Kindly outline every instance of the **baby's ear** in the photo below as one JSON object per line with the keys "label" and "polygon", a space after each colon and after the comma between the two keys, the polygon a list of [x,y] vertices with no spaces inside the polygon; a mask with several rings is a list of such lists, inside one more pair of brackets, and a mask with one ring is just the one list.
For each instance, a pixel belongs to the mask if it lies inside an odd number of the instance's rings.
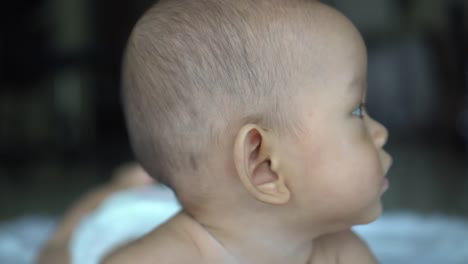
{"label": "baby's ear", "polygon": [[277,173],[276,167],[276,159],[273,154],[275,149],[274,144],[276,139],[274,135],[256,125],[249,124],[242,127],[236,137],[234,148],[234,160],[237,173],[242,183],[249,193],[254,196],[257,200],[270,204],[274,204],[278,205],[285,204],[290,200],[290,191],[285,183],[283,175]]}

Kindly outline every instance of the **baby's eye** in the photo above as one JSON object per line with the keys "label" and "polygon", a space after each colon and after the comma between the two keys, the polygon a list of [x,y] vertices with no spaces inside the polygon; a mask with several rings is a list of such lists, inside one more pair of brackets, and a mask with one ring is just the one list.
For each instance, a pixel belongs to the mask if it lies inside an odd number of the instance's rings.
{"label": "baby's eye", "polygon": [[358,107],[352,112],[352,114],[361,118],[365,117],[364,116],[364,111],[365,105],[364,103],[360,103]]}

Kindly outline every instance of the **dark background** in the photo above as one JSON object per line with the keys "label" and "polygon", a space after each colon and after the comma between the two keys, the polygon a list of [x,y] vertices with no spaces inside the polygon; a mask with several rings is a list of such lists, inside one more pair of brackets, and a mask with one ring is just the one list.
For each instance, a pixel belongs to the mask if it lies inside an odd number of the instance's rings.
{"label": "dark background", "polygon": [[[129,33],[136,20],[154,1],[92,0],[30,0],[26,1],[3,1],[0,10],[0,220],[27,214],[59,214],[76,198],[91,187],[108,180],[116,166],[132,159],[119,103],[119,76],[122,51]],[[409,209],[424,213],[436,212],[468,216],[468,160],[467,156],[468,136],[468,2],[460,0],[354,0],[325,1],[334,6],[354,21],[366,40],[369,52],[369,81],[368,110],[390,130],[390,138],[387,149],[394,156],[394,165],[389,174],[391,188],[383,198],[387,209]]]}

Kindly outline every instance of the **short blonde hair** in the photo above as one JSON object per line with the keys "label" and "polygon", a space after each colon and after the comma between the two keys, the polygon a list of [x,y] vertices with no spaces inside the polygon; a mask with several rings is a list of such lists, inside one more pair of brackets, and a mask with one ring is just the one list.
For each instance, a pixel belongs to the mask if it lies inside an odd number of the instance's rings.
{"label": "short blonde hair", "polygon": [[288,25],[291,18],[288,9],[299,13],[309,1],[273,0],[176,0],[161,2],[153,7],[138,21],[129,39],[124,58],[123,75],[123,102],[132,146],[138,159],[149,173],[158,180],[170,185],[172,175],[187,169],[197,169],[208,156],[209,149],[217,144],[229,130],[248,122],[255,122],[267,128],[274,129],[292,128],[294,122],[291,118],[292,98],[296,91],[290,86],[294,71],[292,66],[298,58],[288,37],[300,38],[301,30]]}

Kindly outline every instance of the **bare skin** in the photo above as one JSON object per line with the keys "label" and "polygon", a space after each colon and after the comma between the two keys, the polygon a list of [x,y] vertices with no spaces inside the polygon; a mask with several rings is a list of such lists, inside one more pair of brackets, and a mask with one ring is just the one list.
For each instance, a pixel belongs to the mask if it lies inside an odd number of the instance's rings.
{"label": "bare skin", "polygon": [[[368,248],[350,229],[352,225],[369,223],[377,218],[382,211],[381,196],[387,188],[385,176],[393,161],[383,148],[387,141],[388,133],[385,127],[370,116],[363,106],[366,95],[367,56],[364,43],[360,35],[351,23],[339,13],[317,2],[313,2],[315,22],[321,25],[309,38],[305,33],[303,49],[298,51],[311,52],[320,65],[299,67],[297,84],[304,89],[299,91],[295,105],[299,110],[299,118],[302,128],[301,136],[280,135],[253,122],[242,126],[233,140],[234,146],[226,145],[222,152],[215,153],[207,166],[211,170],[195,177],[186,177],[187,181],[207,177],[204,195],[219,198],[205,200],[197,208],[185,207],[185,212],[147,236],[111,254],[104,263],[131,264],[136,258],[143,263],[240,263],[244,264],[281,263],[296,264],[315,263],[349,263],[364,264],[377,262]],[[212,175],[226,175],[226,177],[209,177]],[[316,76],[310,76],[309,72],[314,72]],[[317,44],[309,47],[307,43]]]}
{"label": "bare skin", "polygon": [[[301,87],[294,99],[299,116],[290,118],[300,121],[302,130],[300,136],[278,133],[253,122],[240,126],[233,138],[226,138],[197,172],[184,171],[174,184],[184,211],[146,236],[114,251],[102,262],[107,264],[148,263],[206,263],[273,264],[277,263],[300,264],[354,263],[359,264],[377,263],[366,244],[350,230],[352,225],[369,223],[377,218],[382,210],[381,197],[387,188],[385,176],[392,163],[391,157],[383,149],[389,134],[384,126],[370,117],[363,106],[366,97],[367,57],[364,42],[352,23],[336,11],[318,2],[311,1],[309,7],[317,25],[309,37],[305,28],[300,47],[292,47],[298,58],[305,58],[297,68],[297,77],[291,85]],[[198,193],[192,193],[202,184],[204,189]],[[319,65],[310,65],[313,60]]]}
{"label": "bare skin", "polygon": [[[137,258],[140,264],[153,263],[155,259],[160,263],[239,263],[224,249],[222,245],[205,230],[202,226],[186,213],[181,212],[171,220],[144,237],[127,245],[123,248],[117,249],[101,263],[133,263]],[[86,194],[66,213],[56,231],[42,251],[38,259],[38,264],[63,264],[70,263],[70,255],[68,249],[68,243],[74,230],[82,218],[94,210],[108,197],[114,193],[122,190],[151,183],[151,179],[147,178],[137,166],[127,164],[116,173],[113,181],[106,185],[97,188]],[[347,230],[338,233],[325,235],[316,240],[310,252],[308,263],[377,263],[375,259],[363,241],[351,231]],[[341,259],[346,261],[337,261]]]}
{"label": "bare skin", "polygon": [[[214,238],[197,222],[185,213],[180,213],[170,221],[164,225],[158,228],[146,236],[124,247],[117,250],[106,258],[102,263],[105,264],[119,264],[134,263],[135,260],[142,264],[159,263],[204,263],[208,264],[213,263],[239,264],[260,263],[291,263],[280,260],[270,262],[272,258],[266,257],[258,256],[257,260],[247,262],[238,260],[226,250],[222,244]],[[339,263],[355,263],[364,264],[377,262],[365,243],[355,234],[350,229],[338,232],[324,235],[316,239],[312,247],[308,250],[309,254],[302,263],[316,264]]]}
{"label": "bare skin", "polygon": [[[136,258],[141,263],[154,263],[155,258],[160,263],[238,263],[208,231],[201,225],[185,212],[181,212],[171,220],[144,237],[116,250],[105,259],[102,263],[133,263]],[[95,210],[104,200],[114,193],[127,189],[154,183],[152,179],[136,164],[126,164],[118,168],[114,173],[112,181],[105,185],[97,187],[81,197],[65,214],[53,235],[42,251],[38,259],[38,264],[63,264],[70,263],[70,257],[68,246],[72,233],[83,217]],[[362,240],[349,230],[333,234],[325,235],[316,240],[310,252],[308,263],[343,263],[338,259],[347,260],[357,259],[355,263],[375,263],[375,259]],[[182,250],[185,254],[179,254]]]}

